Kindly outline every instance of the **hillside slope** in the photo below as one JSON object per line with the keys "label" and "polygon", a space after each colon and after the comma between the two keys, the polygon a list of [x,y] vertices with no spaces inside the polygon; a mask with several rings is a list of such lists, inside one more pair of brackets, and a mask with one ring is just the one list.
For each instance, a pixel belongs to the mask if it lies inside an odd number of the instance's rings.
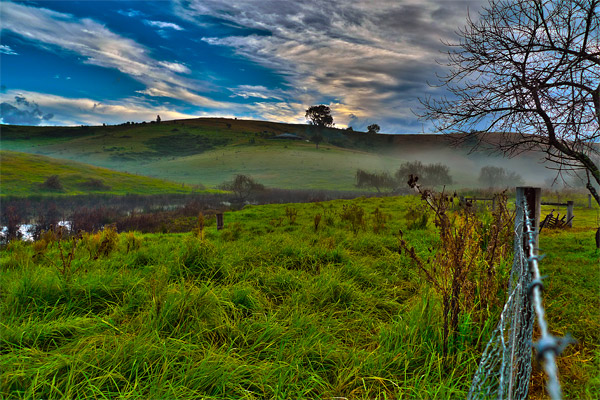
{"label": "hillside slope", "polygon": [[[465,143],[457,147],[447,135],[374,135],[337,129],[322,129],[323,141],[318,148],[308,141],[314,133],[312,126],[259,121],[216,118],[201,118],[187,120],[165,121],[159,124],[130,124],[102,127],[40,127],[2,126],[2,149],[42,154],[58,158],[84,161],[93,165],[195,185],[200,184],[213,187],[239,173],[248,174],[269,186],[285,188],[304,188],[353,189],[356,168],[372,171],[395,171],[401,163],[407,161],[440,162],[448,165],[457,185],[466,186],[475,182],[481,167],[487,165],[500,165],[520,174],[527,180],[544,182],[542,176],[551,175],[539,162],[540,156],[529,153],[510,160],[483,152],[471,153],[472,144]],[[300,136],[305,140],[282,140],[273,138],[282,133],[292,133]]]}
{"label": "hillside slope", "polygon": [[[0,183],[2,196],[15,195],[30,195],[63,194],[67,195],[76,194],[106,193],[118,195],[125,194],[150,194],[183,193],[197,192],[199,188],[147,177],[134,175],[72,161],[57,159],[45,156],[9,151],[0,151]],[[53,175],[58,176],[58,185],[49,185],[44,183]]]}

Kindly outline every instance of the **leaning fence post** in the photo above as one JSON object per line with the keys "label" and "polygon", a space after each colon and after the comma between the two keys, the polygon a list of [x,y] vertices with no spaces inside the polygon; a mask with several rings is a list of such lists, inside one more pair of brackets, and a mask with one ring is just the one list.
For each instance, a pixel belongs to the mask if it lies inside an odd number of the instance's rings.
{"label": "leaning fence post", "polygon": [[223,213],[217,213],[216,216],[217,226],[217,230],[222,230],[224,226],[224,222]]}
{"label": "leaning fence post", "polygon": [[[529,187],[516,187],[516,205],[520,204],[525,199],[529,213],[530,218],[532,218],[534,223],[531,227],[537,232],[539,232],[539,228],[541,212],[541,188]],[[536,234],[535,241],[535,248],[539,247],[539,238]]]}
{"label": "leaning fence post", "polygon": [[572,221],[574,216],[573,213],[574,202],[572,201],[567,201],[567,218],[566,216],[567,221],[567,225],[568,227],[572,227]]}
{"label": "leaning fence post", "polygon": [[[534,314],[530,298],[522,291],[519,308],[521,312],[515,315],[513,323],[511,363],[513,363],[513,369],[509,379],[509,398],[527,398],[528,384],[531,374],[531,359],[532,349],[531,344],[533,328]],[[523,255],[517,257],[528,256],[530,247],[526,224],[526,216],[522,208],[525,202],[529,216],[532,220],[532,228],[539,232],[539,228],[541,208],[541,189],[532,187],[516,187],[516,207],[522,209],[522,213],[517,212],[517,216],[522,215],[522,221],[515,221],[515,226],[520,226],[521,233],[515,236],[515,247],[522,247]],[[527,264],[521,264],[520,279],[523,291],[531,282],[532,277]],[[536,255],[539,241],[538,235],[534,235],[533,247]]]}

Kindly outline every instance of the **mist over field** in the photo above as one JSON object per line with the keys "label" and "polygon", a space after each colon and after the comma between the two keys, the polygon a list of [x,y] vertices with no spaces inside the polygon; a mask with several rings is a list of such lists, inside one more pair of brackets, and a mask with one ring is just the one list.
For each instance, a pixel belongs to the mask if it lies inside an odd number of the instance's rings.
{"label": "mist over field", "polygon": [[[547,186],[557,175],[542,158],[542,153],[530,151],[509,158],[492,148],[458,142],[450,136],[425,134],[409,135],[371,134],[335,129],[325,129],[319,148],[311,141],[312,127],[305,125],[291,125],[260,121],[205,118],[192,120],[164,121],[159,124],[135,124],[101,127],[58,128],[44,127],[30,128],[5,126],[2,149],[35,153],[57,158],[84,162],[125,172],[214,189],[237,174],[249,175],[268,187],[290,189],[356,190],[355,174],[358,169],[375,173],[387,172],[393,175],[403,163],[418,161],[424,164],[442,164],[448,168],[452,181],[448,188],[485,188],[486,183],[478,181],[481,169],[487,166],[495,166],[520,176],[525,184]],[[292,132],[303,140],[275,139],[277,135]],[[569,186],[577,186],[573,178],[565,174],[564,179]],[[497,187],[509,187],[508,183],[497,182]],[[565,184],[560,178],[556,187],[562,188]]]}

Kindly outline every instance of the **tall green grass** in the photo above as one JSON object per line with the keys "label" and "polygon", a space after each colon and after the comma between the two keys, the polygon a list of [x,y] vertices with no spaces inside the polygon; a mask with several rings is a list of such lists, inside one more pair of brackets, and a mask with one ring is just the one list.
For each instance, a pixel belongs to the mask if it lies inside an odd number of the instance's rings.
{"label": "tall green grass", "polygon": [[[135,234],[141,245],[126,247],[132,236],[120,235],[115,250],[94,260],[87,248],[93,244],[92,236],[83,237],[75,253],[73,276],[68,281],[60,273],[59,246],[49,245],[43,256],[34,254],[41,247],[19,242],[9,244],[0,257],[0,398],[242,398],[251,399],[324,398],[343,397],[355,399],[428,398],[464,398],[494,323],[479,329],[464,317],[453,354],[442,358],[440,302],[405,256],[398,254],[397,232],[400,228],[423,255],[438,242],[432,224],[409,230],[406,215],[420,200],[410,197],[337,201],[320,204],[255,206],[225,215],[226,229],[216,232],[214,222],[209,219],[203,239],[196,234]],[[590,246],[589,240],[594,210],[576,210],[589,225],[543,235],[541,243],[551,255],[540,266],[548,276],[545,296],[551,329],[556,333],[568,330],[580,341],[561,358],[561,378],[567,394],[574,398],[595,398],[598,393],[598,254]],[[370,223],[355,233],[339,216],[343,204],[351,203],[363,208],[368,221],[376,207],[390,217],[384,229],[375,234]],[[543,382],[535,375],[533,397],[541,396]],[[286,207],[299,211],[293,224],[286,217]],[[315,232],[314,214],[323,213],[323,220]]]}

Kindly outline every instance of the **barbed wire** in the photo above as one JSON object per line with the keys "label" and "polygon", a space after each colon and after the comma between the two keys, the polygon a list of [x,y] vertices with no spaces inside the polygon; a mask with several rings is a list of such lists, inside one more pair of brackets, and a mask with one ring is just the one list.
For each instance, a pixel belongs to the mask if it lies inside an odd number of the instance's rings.
{"label": "barbed wire", "polygon": [[[508,288],[508,297],[500,316],[500,320],[485,348],[477,371],[475,375],[467,399],[521,399],[527,397],[532,365],[532,349],[536,349],[537,360],[543,363],[547,378],[547,390],[552,400],[558,400],[562,397],[555,357],[559,354],[569,342],[569,338],[559,339],[550,334],[542,302],[542,293],[543,285],[539,269],[539,261],[544,257],[537,255],[537,237],[538,233],[534,228],[535,221],[530,217],[525,198],[523,195],[521,201],[517,201],[515,217],[514,242],[514,255]],[[533,326],[536,316],[540,332],[540,339],[536,344],[532,343]]]}

